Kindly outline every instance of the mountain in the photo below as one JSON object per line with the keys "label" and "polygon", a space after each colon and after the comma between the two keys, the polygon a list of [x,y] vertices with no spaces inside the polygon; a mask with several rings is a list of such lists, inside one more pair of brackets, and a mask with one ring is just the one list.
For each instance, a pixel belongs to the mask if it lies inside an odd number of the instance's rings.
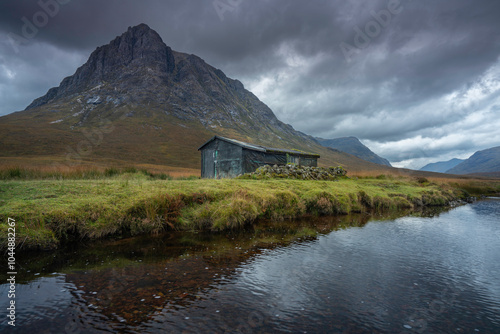
{"label": "mountain", "polygon": [[360,142],[358,138],[354,137],[343,137],[341,138],[329,139],[315,138],[321,145],[335,149],[355,156],[366,161],[391,167],[390,161],[379,156],[373,152],[367,147]]}
{"label": "mountain", "polygon": [[84,164],[122,165],[131,164],[200,168],[200,154],[196,149],[214,135],[218,135],[265,146],[294,149],[321,154],[319,163],[323,165],[342,165],[350,169],[376,170],[381,168],[338,151],[323,148],[311,137],[278,120],[270,108],[244,87],[240,81],[228,78],[222,71],[211,66],[198,56],[174,51],[164,43],[158,34],[144,23],[130,28],[108,44],[97,48],[90,56],[87,62],[77,69],[73,75],[63,79],[59,86],[49,89],[45,95],[36,99],[24,110],[0,117],[0,163],[42,165],[60,163],[72,166]]}
{"label": "mountain", "polygon": [[447,173],[454,174],[461,174],[484,173],[491,173],[500,172],[500,146],[495,147],[477,152],[463,162],[454,167],[447,171]]}
{"label": "mountain", "polygon": [[450,169],[465,161],[466,160],[460,159],[455,158],[448,161],[443,161],[434,163],[430,163],[426,165],[419,170],[423,171],[445,173]]}

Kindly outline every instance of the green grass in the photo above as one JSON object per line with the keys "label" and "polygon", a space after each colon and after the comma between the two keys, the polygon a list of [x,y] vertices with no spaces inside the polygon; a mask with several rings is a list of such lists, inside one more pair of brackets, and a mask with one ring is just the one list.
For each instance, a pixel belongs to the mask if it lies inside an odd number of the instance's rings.
{"label": "green grass", "polygon": [[[381,178],[345,179],[336,182],[326,181],[278,180],[230,180],[185,179],[177,180],[156,178],[141,171],[131,170],[127,172],[117,171],[103,172],[111,175],[90,179],[68,179],[60,178],[40,180],[13,179],[0,181],[0,246],[5,249],[7,242],[7,217],[16,219],[16,239],[20,248],[55,248],[64,243],[82,239],[95,239],[111,236],[127,236],[143,234],[157,234],[167,230],[206,230],[217,231],[237,229],[260,220],[279,220],[295,218],[307,215],[332,215],[374,210],[378,211],[408,209],[420,206],[442,206],[457,198],[468,196],[468,192],[460,189],[460,185],[453,186],[413,179]],[[488,183],[488,189],[500,192],[500,186]],[[479,191],[479,184],[474,184],[474,191]]]}

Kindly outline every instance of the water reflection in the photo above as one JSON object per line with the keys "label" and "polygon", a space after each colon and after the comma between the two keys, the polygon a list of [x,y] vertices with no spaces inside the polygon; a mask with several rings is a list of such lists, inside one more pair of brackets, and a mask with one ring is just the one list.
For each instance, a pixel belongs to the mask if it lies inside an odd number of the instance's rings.
{"label": "water reflection", "polygon": [[313,218],[306,221],[266,222],[247,231],[222,234],[172,234],[82,245],[52,253],[30,254],[18,260],[21,267],[18,301],[19,308],[18,332],[63,333],[123,332],[131,333],[182,332],[326,332],[330,333],[401,332],[415,333],[434,332],[488,332],[500,328],[499,306],[500,294],[500,244],[497,237],[500,201],[486,201],[444,212],[417,213],[410,216],[378,216],[376,220],[365,214],[341,217]]}
{"label": "water reflection", "polygon": [[[351,226],[363,226],[369,219],[370,215],[354,215],[340,218],[317,218],[307,221],[266,222],[254,227],[250,230],[220,234],[175,233],[154,237],[143,237],[73,246],[56,252],[18,255],[18,266],[23,269],[17,275],[18,289],[16,302],[22,309],[18,313],[18,323],[23,325],[17,331],[46,328],[48,332],[85,332],[99,330],[121,330],[146,323],[159,316],[171,313],[178,315],[184,310],[207,299],[212,290],[217,291],[230,282],[240,267],[260,254],[298,242],[306,243],[316,239],[318,235]],[[6,294],[6,285],[2,285],[2,295]],[[5,298],[0,306],[4,307]]]}

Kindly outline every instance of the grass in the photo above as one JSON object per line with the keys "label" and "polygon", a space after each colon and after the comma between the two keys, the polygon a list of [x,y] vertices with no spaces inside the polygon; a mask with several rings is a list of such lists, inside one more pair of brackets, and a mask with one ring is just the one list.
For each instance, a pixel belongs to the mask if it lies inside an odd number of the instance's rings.
{"label": "grass", "polygon": [[19,247],[27,249],[39,248],[44,249],[56,248],[65,243],[82,239],[96,239],[112,236],[127,236],[145,234],[157,234],[167,230],[204,230],[219,231],[239,228],[263,220],[283,220],[309,215],[315,216],[345,214],[353,212],[409,209],[424,206],[442,206],[458,198],[465,198],[472,194],[500,192],[500,182],[482,181],[435,180],[386,176],[367,177],[356,179],[342,179],[337,182],[292,180],[216,180],[184,178],[176,179],[134,168],[108,169],[80,172],[75,170],[73,174],[47,174],[41,179],[39,174],[16,169],[5,172],[0,185],[0,246],[5,249],[7,241],[7,217],[14,218],[16,222],[16,239]]}
{"label": "grass", "polygon": [[[63,166],[40,168],[33,168],[16,166],[6,167],[0,168],[0,180],[31,180],[52,179],[75,180],[103,179],[113,177],[118,175],[127,174],[141,173],[153,179],[169,180],[173,178],[169,173],[154,171],[149,171],[145,168],[137,168],[134,166],[118,168],[119,167],[111,167],[103,168],[83,166],[74,168]],[[183,175],[181,172],[182,177],[193,177],[192,173]]]}

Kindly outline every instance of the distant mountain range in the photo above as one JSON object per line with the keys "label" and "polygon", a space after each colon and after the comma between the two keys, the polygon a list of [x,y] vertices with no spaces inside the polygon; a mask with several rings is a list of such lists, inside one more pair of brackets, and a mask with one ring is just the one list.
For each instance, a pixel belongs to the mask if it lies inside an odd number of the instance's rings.
{"label": "distant mountain range", "polygon": [[445,173],[452,168],[465,161],[466,160],[460,159],[455,158],[448,161],[443,161],[434,163],[430,163],[426,165],[419,170],[423,171]]}
{"label": "distant mountain range", "polygon": [[500,172],[500,146],[476,152],[473,155],[463,162],[448,170],[447,173],[454,174],[461,174],[484,173],[489,173]]}
{"label": "distant mountain range", "polygon": [[358,138],[354,137],[344,137],[340,138],[330,139],[315,138],[321,145],[335,149],[355,156],[366,161],[378,164],[387,166],[391,166],[390,162],[386,159],[379,156],[373,152],[367,147],[360,142]]}
{"label": "distant mountain range", "polygon": [[476,152],[472,156],[465,160],[458,159],[454,159],[444,162],[431,163],[421,168],[420,171],[427,171],[451,174],[481,174],[493,176],[497,176],[500,172],[500,146]]}
{"label": "distant mountain range", "polygon": [[323,165],[342,165],[349,170],[377,170],[384,171],[384,167],[367,162],[345,153],[325,148],[313,138],[278,120],[270,108],[244,87],[240,81],[228,78],[222,71],[211,66],[198,56],[174,51],[164,43],[158,34],[144,23],[129,29],[106,45],[97,48],[90,56],[87,62],[77,69],[73,75],[63,79],[59,86],[49,89],[45,95],[36,99],[24,110],[0,117],[0,162],[17,163],[27,161],[29,165],[58,163],[77,164],[133,164],[200,168],[200,154],[196,149],[214,135],[218,135],[265,146],[300,150],[320,154],[319,163]]}

